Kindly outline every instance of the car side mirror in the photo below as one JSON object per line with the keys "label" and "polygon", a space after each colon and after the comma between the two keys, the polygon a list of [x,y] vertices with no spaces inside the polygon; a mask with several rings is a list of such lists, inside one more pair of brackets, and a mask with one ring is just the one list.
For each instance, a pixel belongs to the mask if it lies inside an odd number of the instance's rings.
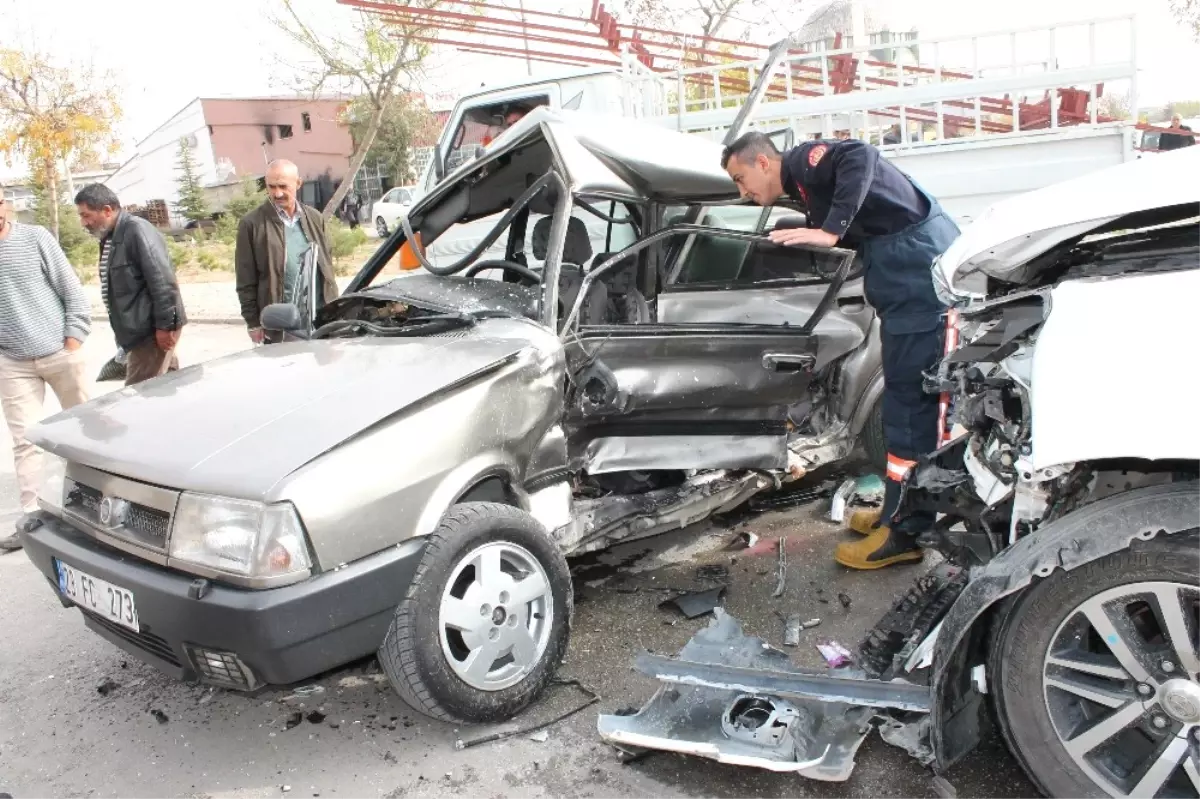
{"label": "car side mirror", "polygon": [[302,330],[305,326],[298,307],[291,303],[277,303],[267,306],[263,311],[261,317],[261,324],[264,329],[291,332]]}

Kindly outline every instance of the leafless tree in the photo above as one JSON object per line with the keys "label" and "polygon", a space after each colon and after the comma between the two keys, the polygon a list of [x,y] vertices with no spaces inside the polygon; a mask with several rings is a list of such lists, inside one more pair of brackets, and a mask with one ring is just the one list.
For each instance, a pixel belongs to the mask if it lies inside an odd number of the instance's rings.
{"label": "leafless tree", "polygon": [[[344,9],[346,24],[338,26],[325,19],[309,21],[298,11],[294,0],[282,0],[282,8],[273,19],[275,26],[314,60],[309,65],[297,67],[303,88],[315,96],[329,89],[349,90],[364,99],[369,106],[370,113],[355,146],[346,177],[322,210],[324,219],[330,218],[353,186],[353,181],[372,146],[387,111],[410,86],[431,46],[423,40],[430,36],[431,29],[401,22],[383,13]],[[434,7],[438,0],[415,0],[402,5]],[[402,6],[395,0],[377,0],[384,4]]]}

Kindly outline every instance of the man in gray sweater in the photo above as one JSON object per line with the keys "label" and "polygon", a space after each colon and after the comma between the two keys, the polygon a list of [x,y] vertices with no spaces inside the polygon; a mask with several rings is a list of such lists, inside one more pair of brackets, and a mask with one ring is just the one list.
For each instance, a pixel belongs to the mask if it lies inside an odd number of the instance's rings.
{"label": "man in gray sweater", "polygon": [[[64,410],[88,400],[82,345],[90,331],[90,305],[79,280],[55,238],[43,227],[14,222],[12,208],[0,198],[0,400],[13,442],[14,457],[22,514],[16,525],[18,533],[36,528],[38,521],[29,515],[37,509],[37,486],[40,469],[40,451],[25,439],[25,431],[42,418],[46,384],[52,388]],[[0,539],[0,552],[22,548],[17,533]]]}

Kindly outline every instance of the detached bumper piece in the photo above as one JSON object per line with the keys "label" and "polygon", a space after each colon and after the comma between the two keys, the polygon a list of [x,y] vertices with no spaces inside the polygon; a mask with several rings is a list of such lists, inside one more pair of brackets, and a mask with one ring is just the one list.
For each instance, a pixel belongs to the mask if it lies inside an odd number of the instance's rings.
{"label": "detached bumper piece", "polygon": [[[718,607],[714,620],[681,650],[677,659],[646,655],[637,658],[636,669],[665,683],[642,709],[634,715],[600,715],[597,728],[603,740],[626,750],[653,749],[701,756],[724,763],[798,774],[811,779],[840,782],[850,778],[856,753],[878,717],[884,720],[891,738],[898,728],[911,728],[914,734],[926,730],[931,698],[925,685],[867,679],[851,668],[825,673],[792,667],[787,655],[756,637],[746,636],[738,622]],[[912,740],[912,746],[921,749],[925,745]]]}

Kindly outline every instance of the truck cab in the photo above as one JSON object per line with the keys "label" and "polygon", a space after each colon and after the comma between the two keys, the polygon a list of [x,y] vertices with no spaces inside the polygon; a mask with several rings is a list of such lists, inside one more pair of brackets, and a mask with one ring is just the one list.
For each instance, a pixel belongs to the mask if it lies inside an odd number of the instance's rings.
{"label": "truck cab", "polygon": [[465,96],[457,102],[435,147],[434,153],[417,186],[418,197],[428,192],[447,174],[462,164],[475,158],[517,119],[535,108],[542,107],[618,115],[622,113],[622,74],[610,69],[593,69],[567,73],[554,77],[528,80],[500,87],[486,88]]}

